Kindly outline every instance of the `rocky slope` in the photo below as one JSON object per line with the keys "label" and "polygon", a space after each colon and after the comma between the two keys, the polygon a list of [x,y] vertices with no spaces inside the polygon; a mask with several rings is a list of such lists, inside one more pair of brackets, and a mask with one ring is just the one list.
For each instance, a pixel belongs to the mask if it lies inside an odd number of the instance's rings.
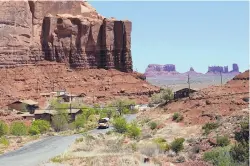
{"label": "rocky slope", "polygon": [[[248,108],[249,103],[247,99],[249,96],[249,71],[240,74],[222,86],[211,86],[207,88],[202,89],[195,93],[191,96],[191,100],[187,98],[172,102],[166,105],[164,109],[169,113],[180,112],[184,117],[184,122],[191,124],[202,124],[211,121],[215,121],[217,117],[224,116],[229,116],[233,113],[243,109]],[[242,79],[235,79],[240,78]]]}
{"label": "rocky slope", "polygon": [[51,63],[41,63],[36,65],[32,65],[8,68],[9,69],[0,68],[0,106],[4,106],[9,103],[19,99],[31,99],[40,100],[40,93],[44,93],[61,90],[65,90],[74,94],[81,94],[85,97],[86,103],[93,104],[93,102],[98,103],[104,103],[122,96],[135,100],[140,103],[144,103],[148,101],[148,96],[153,93],[159,91],[159,88],[149,84],[143,80],[140,74],[136,73],[127,73],[112,69],[108,70],[102,69],[74,70],[70,69],[65,64]]}
{"label": "rocky slope", "polygon": [[123,21],[105,18],[96,12],[97,11],[86,2],[82,1],[57,1],[25,0],[23,1],[1,1],[0,15],[5,17],[0,17],[0,66],[24,64],[33,64],[45,60],[65,63],[73,68],[104,68],[108,69],[113,68],[127,72],[132,72],[131,43],[131,37],[132,23],[128,20]]}

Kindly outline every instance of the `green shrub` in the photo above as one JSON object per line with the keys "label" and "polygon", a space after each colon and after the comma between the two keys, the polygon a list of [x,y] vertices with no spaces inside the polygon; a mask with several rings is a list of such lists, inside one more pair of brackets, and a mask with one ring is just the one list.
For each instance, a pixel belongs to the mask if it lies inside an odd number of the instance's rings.
{"label": "green shrub", "polygon": [[249,144],[247,143],[238,143],[236,144],[231,148],[230,153],[233,159],[237,162],[241,162],[245,163],[243,162],[247,163],[248,166],[249,164]]}
{"label": "green shrub", "polygon": [[183,115],[180,114],[176,112],[176,114],[175,112],[172,118],[173,121],[179,122],[183,120]]}
{"label": "green shrub", "polygon": [[157,144],[160,150],[164,151],[165,152],[170,150],[170,146],[169,145],[166,141],[165,139],[161,138],[157,138],[152,141]]}
{"label": "green shrub", "polygon": [[212,123],[214,122],[210,123],[206,123],[206,124],[202,126],[202,128],[204,131],[204,132],[206,135],[210,133],[211,131],[211,130],[215,129],[219,127],[219,124],[217,123]]}
{"label": "green shrub", "polygon": [[114,101],[111,103],[111,106],[119,108],[118,109],[119,115],[121,115],[125,113],[132,113],[129,111],[131,111],[129,107],[131,105],[135,105],[135,101],[127,99],[118,99]]}
{"label": "green shrub", "polygon": [[184,115],[180,115],[176,120],[176,122],[178,122],[182,121],[184,117],[182,116]]}
{"label": "green shrub", "polygon": [[36,125],[32,125],[29,129],[29,134],[33,135],[37,135],[40,134],[40,130],[38,126]]}
{"label": "green shrub", "polygon": [[9,146],[10,142],[9,141],[6,137],[0,137],[0,144],[1,144],[5,146]]}
{"label": "green shrub", "polygon": [[86,118],[84,114],[82,114],[78,116],[77,117],[74,123],[76,129],[78,129],[83,128],[85,123],[86,123]]}
{"label": "green shrub", "polygon": [[8,132],[8,126],[4,121],[0,121],[0,137],[2,137],[2,136],[7,134]]}
{"label": "green shrub", "polygon": [[129,124],[127,128],[128,135],[133,138],[135,139],[139,137],[141,133],[141,130],[135,122],[134,122],[130,124]]}
{"label": "green shrub", "polygon": [[127,123],[125,118],[121,117],[117,117],[119,118],[115,118],[113,122],[113,125],[116,132],[121,133],[125,133],[127,131],[128,127]]}
{"label": "green shrub", "polygon": [[162,96],[159,92],[158,94],[156,93],[152,95],[150,99],[150,103],[151,105],[154,104],[159,104],[164,102],[163,98],[162,100]]}
{"label": "green shrub", "polygon": [[68,115],[65,111],[61,110],[63,111],[58,112],[58,114],[54,115],[52,118],[52,125],[54,129],[57,132],[62,131],[66,129],[67,129],[68,125],[69,116]]}
{"label": "green shrub", "polygon": [[173,91],[171,89],[167,88],[165,90],[164,88],[161,92],[162,94],[162,98],[166,101],[171,100],[174,98]]}
{"label": "green shrub", "polygon": [[36,120],[32,122],[32,126],[37,126],[38,130],[39,128],[39,133],[44,133],[48,131],[49,131],[50,127],[51,127],[49,122],[45,120]]}
{"label": "green shrub", "polygon": [[149,122],[150,129],[153,130],[157,128],[157,123],[155,122],[151,122],[150,124]]}
{"label": "green shrub", "polygon": [[249,142],[249,121],[245,121],[240,124],[241,126],[241,127],[240,131],[236,132],[235,133],[235,140],[237,140],[239,142]]}
{"label": "green shrub", "polygon": [[224,136],[218,136],[216,140],[217,144],[217,145],[222,147],[227,146],[230,144],[230,141],[228,137]]}
{"label": "green shrub", "polygon": [[26,135],[27,133],[27,129],[28,129],[26,125],[22,122],[13,122],[11,125],[10,129],[10,133],[13,135],[18,136]]}
{"label": "green shrub", "polygon": [[220,166],[234,166],[234,163],[231,157],[229,152],[230,148],[231,147],[217,147],[219,148],[215,148],[208,152],[205,152],[203,155],[203,160],[204,160],[213,164],[213,165]]}
{"label": "green shrub", "polygon": [[185,139],[183,138],[176,138],[171,144],[171,146],[170,146],[173,151],[177,153],[184,149],[183,142],[184,144]]}

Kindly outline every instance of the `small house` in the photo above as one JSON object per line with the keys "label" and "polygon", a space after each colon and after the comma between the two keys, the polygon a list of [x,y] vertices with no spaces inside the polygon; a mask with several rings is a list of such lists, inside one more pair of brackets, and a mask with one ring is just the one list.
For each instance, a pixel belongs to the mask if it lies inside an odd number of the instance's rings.
{"label": "small house", "polygon": [[38,102],[31,100],[19,100],[17,101],[16,101],[8,105],[8,109],[10,110],[14,110],[12,109],[23,112],[28,112],[32,113],[36,110],[35,109],[39,108],[38,103]]}
{"label": "small house", "polygon": [[196,92],[196,90],[187,88],[182,88],[184,89],[181,89],[177,91],[174,92],[174,99],[178,99],[182,98],[189,97],[189,95],[195,92]]}
{"label": "small house", "polygon": [[66,94],[57,95],[58,98],[62,98],[64,102],[76,101],[75,100],[75,98],[79,96],[77,95],[72,94],[64,93]]}
{"label": "small house", "polygon": [[27,112],[27,113],[20,114],[20,116],[24,118],[26,120],[34,121],[33,120],[35,119],[35,115],[33,114],[31,114]]}
{"label": "small house", "polygon": [[[58,111],[54,110],[35,110],[34,115],[34,116],[36,120],[39,119],[46,120],[50,122],[52,122],[52,117],[58,114]],[[82,113],[82,110],[80,109],[67,109],[66,112],[68,113],[70,120],[71,121],[75,121],[75,120],[77,116],[78,115]]]}
{"label": "small house", "polygon": [[46,120],[50,122],[52,122],[52,116],[57,114],[57,111],[55,110],[35,110],[34,115],[36,120],[41,119],[42,120]]}

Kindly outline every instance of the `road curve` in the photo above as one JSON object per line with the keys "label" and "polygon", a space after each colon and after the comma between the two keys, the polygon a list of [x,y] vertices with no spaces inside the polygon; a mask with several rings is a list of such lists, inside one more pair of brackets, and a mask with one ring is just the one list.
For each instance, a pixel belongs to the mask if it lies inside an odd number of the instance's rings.
{"label": "road curve", "polygon": [[[59,155],[66,151],[70,145],[74,142],[76,138],[80,137],[80,135],[72,135],[70,136],[52,136],[31,144],[27,144],[21,148],[15,151],[9,152],[0,156],[0,166],[38,166],[42,164],[47,162],[47,161],[55,156]],[[109,131],[113,129],[112,125],[110,128],[106,129],[95,129],[88,132],[90,134],[97,134],[101,133],[104,134]],[[136,119],[136,115],[132,114],[130,115],[124,115],[124,116],[128,123]]]}
{"label": "road curve", "polygon": [[[104,129],[94,129],[90,131],[88,131],[88,134],[94,135],[103,134],[108,133],[106,132],[110,131],[114,129],[113,126],[108,127],[110,128]],[[128,115],[123,115],[123,116],[126,120],[126,121],[130,123],[131,122],[136,119],[136,114],[126,114]]]}
{"label": "road curve", "polygon": [[58,155],[62,153],[67,150],[67,149],[75,140],[80,135],[73,135],[69,136],[55,136],[49,137],[34,143],[25,145],[25,146],[15,151],[4,154],[0,156],[0,166],[37,166],[42,163],[47,161],[53,157]]}

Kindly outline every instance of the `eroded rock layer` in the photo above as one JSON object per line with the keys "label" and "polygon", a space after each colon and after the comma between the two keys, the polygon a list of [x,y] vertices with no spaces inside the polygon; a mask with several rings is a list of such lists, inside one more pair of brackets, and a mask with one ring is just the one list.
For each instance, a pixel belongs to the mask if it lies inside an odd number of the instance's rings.
{"label": "eroded rock layer", "polygon": [[0,12],[0,34],[1,38],[0,43],[0,66],[24,64],[31,64],[46,60],[49,61],[55,61],[61,63],[65,63],[73,68],[102,68],[109,69],[114,68],[126,72],[132,72],[131,43],[132,22],[128,21],[123,21],[105,18],[96,12],[97,11],[86,2],[80,1],[48,1],[36,0],[30,1],[26,0],[24,1],[10,1],[0,2],[1,7]]}

